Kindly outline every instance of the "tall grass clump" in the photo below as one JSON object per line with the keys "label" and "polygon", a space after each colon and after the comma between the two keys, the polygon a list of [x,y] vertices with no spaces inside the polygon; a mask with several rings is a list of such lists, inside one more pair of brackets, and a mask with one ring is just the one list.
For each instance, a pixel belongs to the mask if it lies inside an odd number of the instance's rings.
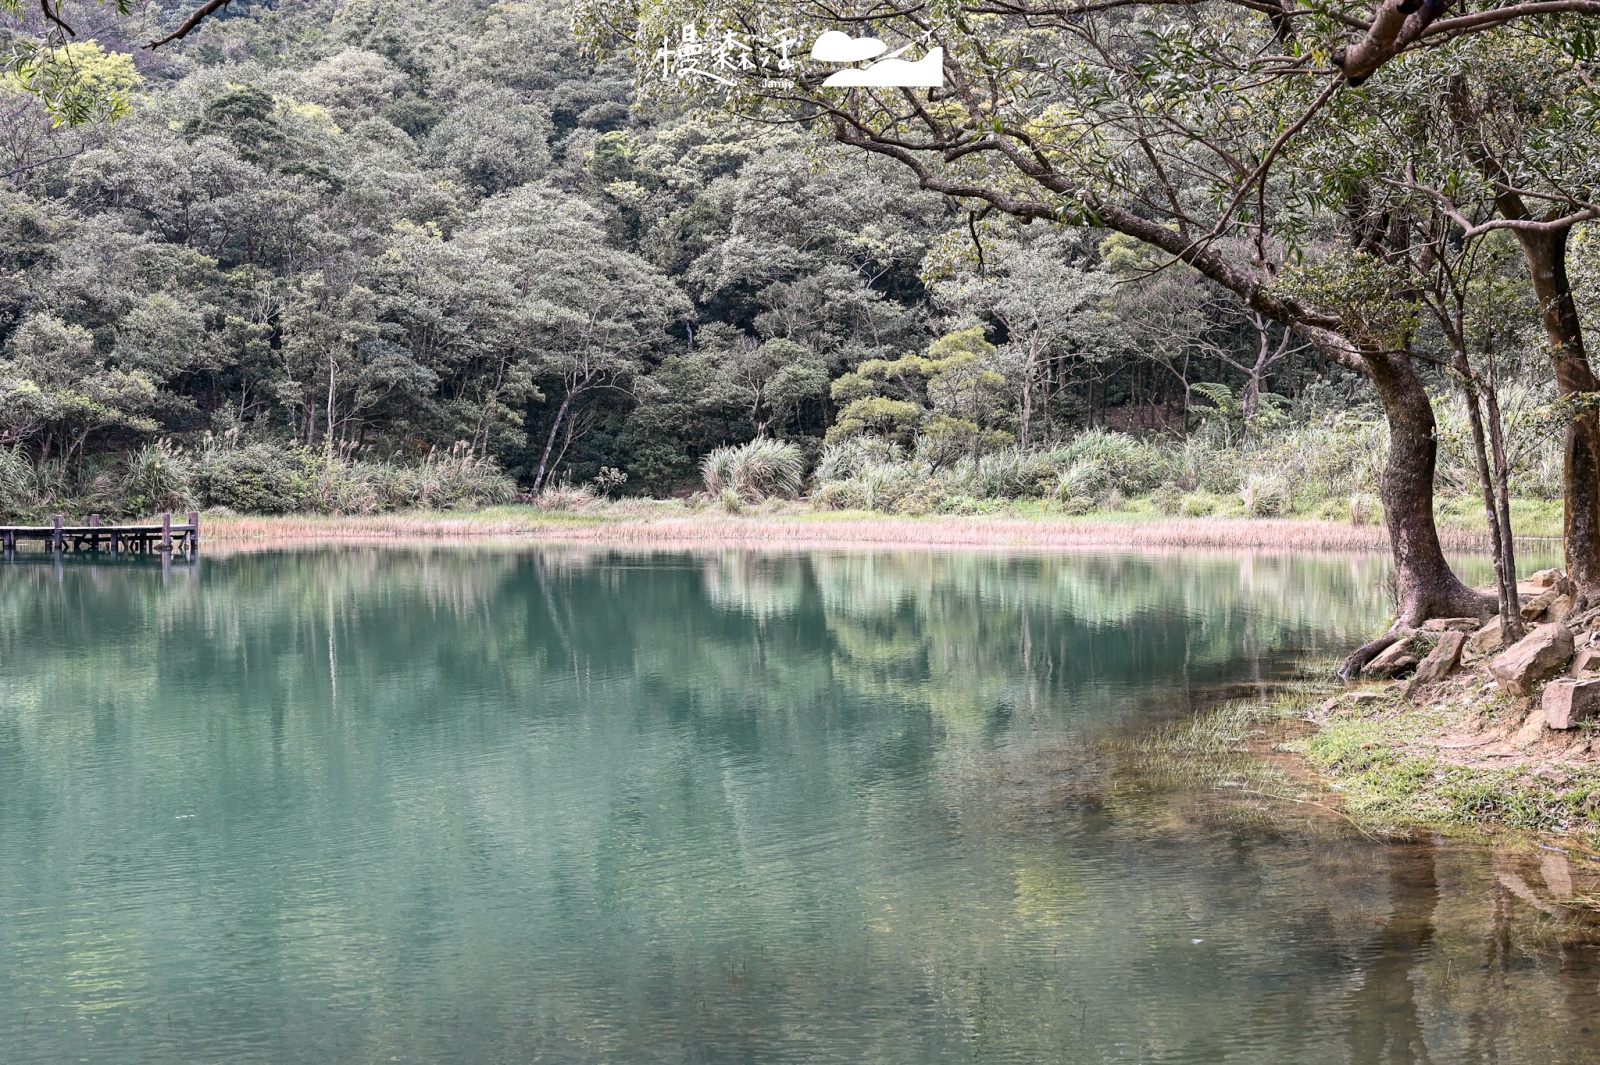
{"label": "tall grass clump", "polygon": [[396,510],[472,508],[509,502],[516,498],[515,485],[492,460],[478,456],[464,443],[444,451],[434,450],[417,465],[354,460],[340,455],[300,448],[282,448],[261,442],[241,445],[207,447],[196,460],[193,481],[196,496],[203,505],[249,514],[284,514],[302,512],[337,514],[370,514]]}
{"label": "tall grass clump", "polygon": [[143,446],[129,456],[121,478],[121,509],[133,514],[151,514],[167,511],[185,510],[196,502],[191,481],[191,465],[170,442],[163,440]]}
{"label": "tall grass clump", "polygon": [[758,438],[743,445],[717,448],[702,459],[701,470],[705,490],[709,496],[721,498],[729,491],[739,502],[756,502],[773,497],[792,497],[799,492],[805,477],[805,461],[800,449],[792,443],[765,438]]}
{"label": "tall grass clump", "polygon": [[0,450],[0,510],[8,519],[17,519],[29,514],[36,504],[37,489],[34,465],[19,446]]}

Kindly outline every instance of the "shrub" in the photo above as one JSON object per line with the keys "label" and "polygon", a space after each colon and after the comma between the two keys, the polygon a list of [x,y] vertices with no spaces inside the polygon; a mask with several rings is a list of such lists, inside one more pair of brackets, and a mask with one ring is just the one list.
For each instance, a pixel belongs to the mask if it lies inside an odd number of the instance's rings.
{"label": "shrub", "polygon": [[939,508],[940,513],[961,516],[970,516],[987,512],[993,506],[984,501],[965,495],[950,495],[946,499]]}
{"label": "shrub", "polygon": [[929,478],[910,485],[907,489],[894,503],[892,508],[894,513],[913,516],[920,516],[939,511],[950,497],[944,485],[936,479]]}
{"label": "shrub", "polygon": [[431,452],[420,465],[408,471],[415,486],[415,502],[404,504],[394,501],[391,506],[403,505],[442,509],[485,506],[510,502],[516,498],[516,487],[492,459],[475,455],[468,444],[462,441],[446,452]]}
{"label": "shrub", "polygon": [[1106,483],[1100,487],[1101,492],[1114,487],[1130,495],[1139,495],[1149,491],[1166,479],[1171,463],[1159,448],[1123,433],[1092,429],[1077,436],[1057,451],[1058,460],[1063,466],[1086,462],[1101,470]]}
{"label": "shrub", "polygon": [[863,509],[859,492],[852,480],[837,480],[823,483],[812,493],[810,500],[815,507],[825,510]]}
{"label": "shrub", "polygon": [[35,467],[19,446],[0,450],[0,510],[10,519],[16,519],[32,512],[37,504],[37,487]]}
{"label": "shrub", "polygon": [[1059,472],[1052,495],[1063,502],[1074,497],[1093,497],[1108,489],[1113,483],[1111,471],[1101,462],[1092,458],[1079,458]]}
{"label": "shrub", "polygon": [[1184,495],[1179,502],[1178,512],[1184,517],[1203,517],[1212,514],[1216,509],[1216,500],[1208,494],[1201,492]]}
{"label": "shrub", "polygon": [[300,448],[284,449],[261,443],[205,449],[192,473],[193,493],[205,507],[222,507],[237,513],[278,514],[301,511],[363,515],[402,508],[455,509],[509,502],[516,498],[515,484],[490,459],[477,457],[465,443],[427,455],[416,467],[394,463],[354,461]]}
{"label": "shrub", "polygon": [[1275,517],[1288,513],[1290,509],[1290,489],[1287,480],[1280,474],[1252,473],[1246,477],[1245,482],[1238,495],[1245,508],[1253,517]]}
{"label": "shrub", "polygon": [[580,511],[595,503],[595,497],[587,487],[581,486],[574,487],[563,481],[545,487],[532,501],[533,505],[543,510],[559,512]]}
{"label": "shrub", "polygon": [[129,458],[121,482],[121,508],[131,513],[146,514],[187,509],[195,500],[190,484],[191,476],[190,463],[165,440],[142,447]]}
{"label": "shrub", "polygon": [[776,496],[791,497],[798,493],[804,478],[805,464],[799,448],[791,443],[764,438],[759,438],[741,446],[717,448],[704,458],[701,468],[707,494],[718,497],[731,489],[741,500],[753,502]]}
{"label": "shrub", "polygon": [[607,497],[617,494],[627,482],[629,478],[628,474],[616,468],[608,466],[602,466],[590,483],[592,489],[598,496]]}
{"label": "shrub", "polygon": [[857,436],[835,443],[825,445],[818,460],[817,477],[821,484],[849,479],[870,466],[901,463],[906,460],[902,450],[891,442],[872,437]]}
{"label": "shrub", "polygon": [[237,513],[266,514],[283,514],[306,508],[310,501],[311,489],[304,468],[304,453],[299,451],[288,451],[263,444],[250,444],[245,446],[207,449],[201,455],[194,472],[195,491],[204,507],[224,507]]}
{"label": "shrub", "polygon": [[1230,494],[1239,488],[1241,477],[1241,459],[1237,452],[1227,449],[1214,449],[1208,446],[1198,437],[1190,437],[1173,455],[1173,464],[1179,486],[1191,492],[1199,490],[1217,494]]}
{"label": "shrub", "polygon": [[1162,485],[1152,493],[1150,499],[1151,503],[1158,513],[1169,516],[1177,514],[1183,498],[1183,494],[1177,486],[1171,483]]}

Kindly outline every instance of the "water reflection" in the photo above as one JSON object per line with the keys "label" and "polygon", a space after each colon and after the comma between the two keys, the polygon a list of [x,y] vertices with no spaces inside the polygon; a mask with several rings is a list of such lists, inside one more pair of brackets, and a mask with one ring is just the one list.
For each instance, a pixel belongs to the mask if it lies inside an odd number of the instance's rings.
{"label": "water reflection", "polygon": [[1107,763],[1096,738],[1180,712],[1225,685],[1267,683],[1303,655],[1342,651],[1383,619],[1382,561],[1231,556],[1030,556],[840,553],[631,555],[594,551],[364,550],[204,559],[197,571],[75,565],[0,570],[0,1061],[566,1061],[1579,1062],[1599,1060],[1587,1031],[1597,1003],[1596,940],[1586,917],[1556,900],[1595,889],[1580,857],[1494,850],[1436,841],[1380,847],[1326,817],[1255,813],[1218,794],[1178,790]]}

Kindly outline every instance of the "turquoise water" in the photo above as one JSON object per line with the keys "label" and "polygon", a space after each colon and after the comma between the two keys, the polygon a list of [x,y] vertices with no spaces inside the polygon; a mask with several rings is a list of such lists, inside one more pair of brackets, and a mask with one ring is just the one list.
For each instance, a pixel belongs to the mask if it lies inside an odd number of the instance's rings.
{"label": "turquoise water", "polygon": [[206,557],[196,566],[18,562],[0,567],[0,1062],[1572,1062],[1600,1060],[1590,1028],[1600,1010],[1600,960],[1590,926],[1545,902],[1551,857],[1424,840],[1384,846],[1315,811],[1273,811],[1128,766],[1128,737],[1225,694],[1262,689],[1304,658],[1344,652],[1383,619],[1382,562],[1245,555],[1013,557],[951,554],[635,555],[554,550],[444,549]]}

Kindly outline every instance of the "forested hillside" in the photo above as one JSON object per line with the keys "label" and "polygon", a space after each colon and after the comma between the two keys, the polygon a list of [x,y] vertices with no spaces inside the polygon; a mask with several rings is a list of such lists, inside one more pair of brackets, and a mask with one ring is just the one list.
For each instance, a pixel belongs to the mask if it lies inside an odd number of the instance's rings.
{"label": "forested hillside", "polygon": [[[597,493],[664,494],[701,487],[701,461],[716,449],[764,437],[792,443],[821,504],[926,512],[1002,497],[1047,496],[1076,511],[1150,493],[1166,511],[1315,512],[1361,519],[1373,508],[1386,432],[1367,383],[1197,272],[1111,230],[1004,217],[920,188],[906,170],[795,127],[634,98],[634,71],[624,55],[598,64],[579,48],[560,0],[289,0],[235,6],[188,39],[154,52],[136,47],[162,27],[157,13],[103,23],[70,46],[72,65],[117,102],[90,122],[53,124],[49,98],[0,82],[0,504],[12,514],[68,508],[137,512],[186,501],[244,511],[355,510],[486,501],[582,484]],[[1560,429],[1538,413],[1555,392],[1542,372],[1538,318],[1513,241],[1490,246],[1492,298],[1471,310],[1504,323],[1495,341],[1518,495],[1560,494]],[[1411,342],[1439,409],[1446,495],[1472,496],[1477,476],[1440,329],[1418,320]],[[10,20],[17,34],[40,31],[33,12]]]}

